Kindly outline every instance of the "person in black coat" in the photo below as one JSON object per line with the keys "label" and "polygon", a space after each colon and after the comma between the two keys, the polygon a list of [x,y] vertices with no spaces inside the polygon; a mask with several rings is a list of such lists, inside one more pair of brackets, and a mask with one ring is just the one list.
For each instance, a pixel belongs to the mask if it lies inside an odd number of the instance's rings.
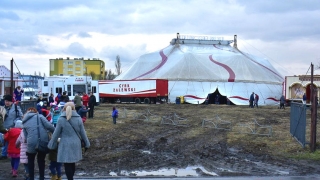
{"label": "person in black coat", "polygon": [[49,105],[52,103],[54,103],[54,96],[51,92],[51,94],[49,98]]}
{"label": "person in black coat", "polygon": [[253,106],[254,98],[254,92],[252,92],[251,96],[250,94],[250,99],[249,100],[250,104],[249,107],[251,108],[255,107]]}
{"label": "person in black coat", "polygon": [[96,97],[92,94],[94,93],[90,93],[89,102],[88,101],[89,110],[89,114],[88,118],[93,118],[94,111],[94,107],[96,103]]}

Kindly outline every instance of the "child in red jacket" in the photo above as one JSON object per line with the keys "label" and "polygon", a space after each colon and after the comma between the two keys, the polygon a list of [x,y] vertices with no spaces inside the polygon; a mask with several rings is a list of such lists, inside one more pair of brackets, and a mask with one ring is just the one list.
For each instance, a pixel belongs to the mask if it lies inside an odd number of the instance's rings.
{"label": "child in red jacket", "polygon": [[17,177],[17,175],[20,159],[20,149],[18,148],[16,148],[16,141],[20,134],[22,129],[22,122],[21,120],[17,120],[15,124],[15,127],[10,129],[9,130],[4,136],[4,138],[7,142],[8,140],[8,156],[11,157],[12,176],[13,177]]}

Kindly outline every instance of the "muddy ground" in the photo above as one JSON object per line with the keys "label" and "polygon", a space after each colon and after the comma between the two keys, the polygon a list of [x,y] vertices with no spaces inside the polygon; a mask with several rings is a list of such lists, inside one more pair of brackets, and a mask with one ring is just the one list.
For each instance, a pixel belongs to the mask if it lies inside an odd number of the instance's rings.
{"label": "muddy ground", "polygon": [[[258,109],[253,109],[246,106],[210,105],[168,104],[144,105],[128,104],[103,104],[96,107],[94,119],[88,119],[85,126],[91,145],[90,149],[84,154],[84,159],[78,163],[76,167],[77,175],[91,177],[95,176],[128,175],[122,172],[129,172],[146,170],[153,171],[165,168],[185,168],[189,166],[195,166],[204,167],[207,171],[216,173],[220,176],[299,176],[320,174],[319,150],[314,153],[309,153],[309,147],[302,148],[300,144],[290,135],[290,106],[283,110],[275,106],[264,106]],[[0,177],[10,178],[10,160],[1,160],[0,165]],[[119,117],[116,125],[112,124],[111,110],[114,105],[119,109]],[[307,113],[307,134],[306,139],[308,140],[310,132],[310,111]],[[254,126],[254,118],[262,127],[255,133],[251,133]],[[196,170],[199,177],[211,176],[200,169]],[[178,122],[170,117],[174,113],[182,120]],[[206,127],[202,127],[203,119],[207,119]],[[21,175],[23,168],[21,165],[19,170]],[[162,117],[167,117],[166,121],[162,121]],[[217,114],[221,120],[216,120]],[[132,172],[129,176],[136,176]],[[316,136],[318,141],[320,137]]]}

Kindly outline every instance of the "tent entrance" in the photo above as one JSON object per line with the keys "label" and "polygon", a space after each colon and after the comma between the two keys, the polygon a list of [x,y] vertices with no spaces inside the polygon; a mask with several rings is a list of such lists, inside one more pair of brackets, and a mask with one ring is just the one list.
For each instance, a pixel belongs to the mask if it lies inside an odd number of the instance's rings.
{"label": "tent entrance", "polygon": [[[219,104],[223,104],[223,105],[227,104],[227,98],[226,96],[222,96],[219,92],[217,88],[215,91],[216,92],[210,93],[208,95],[209,99],[208,104],[216,104],[216,101],[215,103],[217,95],[219,96]],[[230,105],[235,105],[231,102],[230,100]]]}

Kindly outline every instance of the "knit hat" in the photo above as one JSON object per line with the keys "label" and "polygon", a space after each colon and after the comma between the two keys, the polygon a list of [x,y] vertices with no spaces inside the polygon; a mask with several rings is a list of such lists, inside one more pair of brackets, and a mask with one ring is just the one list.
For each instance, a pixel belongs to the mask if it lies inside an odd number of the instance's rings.
{"label": "knit hat", "polygon": [[5,95],[4,97],[4,101],[5,100],[12,102],[12,96],[10,95]]}
{"label": "knit hat", "polygon": [[23,128],[23,125],[21,120],[17,120],[15,124],[15,128]]}

